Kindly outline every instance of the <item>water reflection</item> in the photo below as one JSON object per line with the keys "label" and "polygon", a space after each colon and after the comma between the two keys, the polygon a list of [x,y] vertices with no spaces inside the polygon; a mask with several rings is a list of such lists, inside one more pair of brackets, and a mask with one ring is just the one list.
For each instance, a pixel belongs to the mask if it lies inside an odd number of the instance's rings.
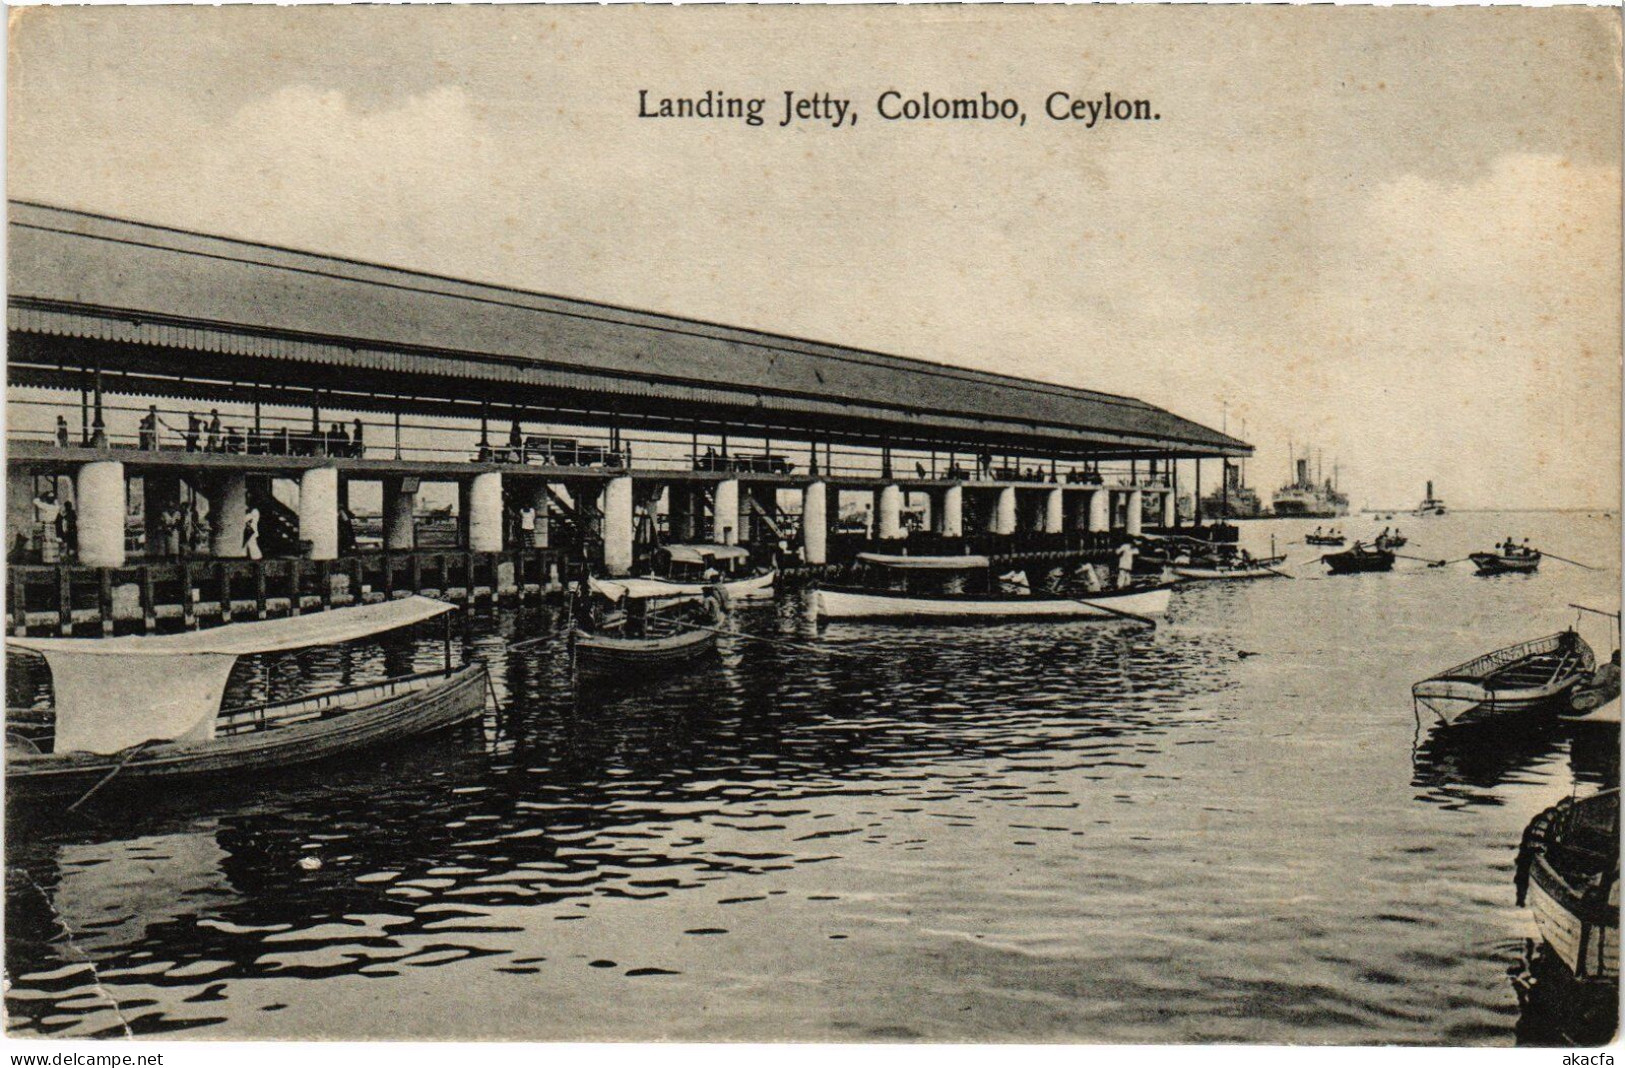
{"label": "water reflection", "polygon": [[1554,714],[1550,716],[1512,716],[1453,726],[1435,722],[1423,731],[1414,752],[1414,786],[1420,788],[1419,798],[1448,806],[1499,805],[1504,801],[1495,788],[1513,783],[1535,781],[1529,771],[1559,752],[1567,739]]}
{"label": "water reflection", "polygon": [[[305,1034],[389,1008],[402,1035],[657,1038],[1010,1038],[1139,1041],[1513,1042],[1519,1005],[1504,975],[1528,933],[1527,913],[1512,907],[1511,855],[1525,822],[1581,780],[1617,780],[1617,757],[1558,726],[1475,737],[1416,725],[1407,702],[1409,683],[1464,655],[1455,627],[1467,596],[1491,598],[1473,628],[1595,595],[1572,568],[1535,583],[1487,584],[1436,570],[1376,577],[1372,583],[1284,581],[1181,590],[1159,630],[1090,622],[926,628],[850,624],[814,630],[793,601],[741,609],[736,626],[792,645],[723,637],[717,658],[682,674],[597,692],[575,688],[562,636],[509,655],[508,641],[557,632],[548,610],[477,610],[454,637],[454,654],[486,658],[501,709],[466,731],[262,780],[93,803],[89,818],[14,820],[7,830],[8,1007],[16,1033],[90,1034],[200,1027],[206,1036]],[[231,687],[240,698],[434,667],[445,653],[434,634],[245,663]],[[39,699],[44,682],[14,674],[9,699]]]}

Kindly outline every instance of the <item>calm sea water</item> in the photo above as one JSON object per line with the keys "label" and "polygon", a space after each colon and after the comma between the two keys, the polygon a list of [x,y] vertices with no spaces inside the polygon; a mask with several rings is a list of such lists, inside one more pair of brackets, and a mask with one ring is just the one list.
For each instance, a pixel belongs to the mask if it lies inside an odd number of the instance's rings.
{"label": "calm sea water", "polygon": [[[1416,556],[1456,557],[1509,533],[1606,570],[1591,573],[1549,560],[1537,576],[1488,578],[1403,560],[1393,574],[1327,578],[1298,540],[1312,521],[1246,524],[1244,543],[1288,547],[1297,579],[1183,588],[1155,633],[1113,623],[809,629],[794,601],[739,612],[741,628],[806,643],[796,648],[728,638],[717,661],[678,678],[576,696],[560,645],[505,653],[505,643],[549,625],[542,610],[478,614],[465,642],[490,660],[506,714],[462,734],[273,780],[95,806],[86,820],[8,823],[6,1002],[13,1034],[185,1033],[198,1036],[1026,1040],[1512,1044],[1519,1010],[1506,973],[1534,928],[1512,897],[1513,854],[1526,821],[1560,797],[1618,778],[1617,752],[1554,727],[1459,742],[1413,719],[1409,683],[1475,654],[1568,625],[1568,601],[1617,606],[1618,521],[1596,515],[1463,515],[1401,521]],[[244,668],[244,686],[269,677],[280,689],[434,662],[439,646],[426,634],[419,644],[290,654]],[[1583,631],[1606,657],[1608,628],[1591,619]],[[1368,536],[1382,524],[1352,516],[1343,525]],[[13,702],[31,676],[13,671]]]}

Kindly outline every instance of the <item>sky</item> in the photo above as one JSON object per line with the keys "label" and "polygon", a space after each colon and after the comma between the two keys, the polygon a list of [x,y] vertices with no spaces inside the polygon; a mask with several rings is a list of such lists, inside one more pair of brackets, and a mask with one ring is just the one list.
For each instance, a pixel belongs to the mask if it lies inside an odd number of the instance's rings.
{"label": "sky", "polygon": [[[1621,44],[1618,9],[717,7],[421,7],[259,8],[39,8],[11,10],[8,175],[10,196],[541,291],[685,315],[1140,397],[1256,444],[1247,475],[1265,494],[1286,479],[1289,447],[1315,446],[1357,506],[1414,506],[1428,478],[1457,507],[1602,507],[1620,498]],[[1028,122],[882,122],[875,99],[885,91],[1016,98]],[[655,98],[721,92],[767,98],[767,122],[638,119],[638,89]],[[1061,123],[1042,114],[1054,92],[1151,100],[1156,122]],[[777,124],[784,90],[852,99],[858,125]]]}

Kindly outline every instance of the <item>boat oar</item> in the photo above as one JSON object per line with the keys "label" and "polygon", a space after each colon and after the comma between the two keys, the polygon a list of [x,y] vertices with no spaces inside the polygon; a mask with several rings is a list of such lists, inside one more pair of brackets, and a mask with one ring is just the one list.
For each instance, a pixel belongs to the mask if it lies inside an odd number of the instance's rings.
{"label": "boat oar", "polygon": [[1581,568],[1590,571],[1598,570],[1598,568],[1588,565],[1542,550],[1540,550],[1542,556],[1549,557]]}
{"label": "boat oar", "polygon": [[1395,552],[1392,554],[1398,559],[1402,559],[1411,560],[1428,564],[1430,566],[1443,566],[1451,561],[1441,561]]}
{"label": "boat oar", "polygon": [[1296,576],[1290,574],[1284,571],[1279,570],[1273,567],[1266,567],[1265,570],[1281,577],[1285,577],[1289,579],[1295,579]]}

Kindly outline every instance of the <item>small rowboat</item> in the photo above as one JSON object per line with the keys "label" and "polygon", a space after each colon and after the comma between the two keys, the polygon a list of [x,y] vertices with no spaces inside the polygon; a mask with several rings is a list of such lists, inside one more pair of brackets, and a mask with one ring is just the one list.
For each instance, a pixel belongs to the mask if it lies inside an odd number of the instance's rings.
{"label": "small rowboat", "polygon": [[1198,581],[1240,580],[1279,577],[1289,577],[1276,568],[1285,561],[1285,557],[1273,557],[1264,559],[1251,559],[1244,561],[1170,565],[1172,570],[1181,579]]}
{"label": "small rowboat", "polygon": [[1022,596],[990,594],[918,593],[850,587],[820,587],[814,591],[814,611],[820,620],[871,619],[956,621],[1049,618],[1097,619],[1119,618],[1123,615],[1154,616],[1165,613],[1171,597],[1172,583],[1087,593],[1072,597],[1038,593]]}
{"label": "small rowboat", "polygon": [[23,800],[82,797],[97,790],[267,772],[438,732],[481,715],[489,682],[483,662],[447,668],[294,698],[221,711],[218,706],[232,668],[241,655],[334,644],[402,627],[453,610],[451,605],[416,597],[381,604],[337,609],[321,615],[236,624],[186,634],[94,639],[15,638],[10,644],[45,656],[56,696],[49,750],[22,729],[8,730],[5,772],[10,795]]}
{"label": "small rowboat", "polygon": [[1470,554],[1469,558],[1476,566],[1480,575],[1487,575],[1509,573],[1535,573],[1538,569],[1542,555],[1537,551],[1529,554],[1515,553],[1511,555],[1483,552]]}
{"label": "small rowboat", "polygon": [[581,676],[599,679],[638,679],[650,673],[677,669],[713,652],[717,646],[715,630],[679,629],[662,636],[638,638],[608,633],[592,633],[576,628],[571,636],[576,669]]}
{"label": "small rowboat", "polygon": [[1413,685],[1413,703],[1432,712],[1447,726],[1507,713],[1532,711],[1556,706],[1577,686],[1590,677],[1595,665],[1594,652],[1578,633],[1572,630],[1509,646],[1470,660]]}
{"label": "small rowboat", "polygon": [[1529,905],[1543,940],[1580,983],[1618,984],[1619,974],[1619,791],[1617,787],[1580,800],[1568,798],[1539,814],[1526,828],[1518,854],[1515,878],[1518,905]]}
{"label": "small rowboat", "polygon": [[1369,572],[1384,572],[1392,570],[1395,559],[1394,552],[1378,549],[1369,549],[1357,543],[1353,548],[1341,553],[1323,555],[1321,559],[1328,567],[1331,574],[1347,574]]}
{"label": "small rowboat", "polygon": [[737,579],[725,579],[713,582],[685,581],[654,575],[613,580],[626,588],[632,596],[654,598],[702,595],[707,589],[719,589],[731,600],[746,600],[767,599],[773,597],[777,571],[770,570]]}
{"label": "small rowboat", "polygon": [[1346,537],[1340,534],[1330,535],[1321,535],[1311,534],[1305,536],[1305,544],[1323,546],[1343,546],[1346,542]]}

